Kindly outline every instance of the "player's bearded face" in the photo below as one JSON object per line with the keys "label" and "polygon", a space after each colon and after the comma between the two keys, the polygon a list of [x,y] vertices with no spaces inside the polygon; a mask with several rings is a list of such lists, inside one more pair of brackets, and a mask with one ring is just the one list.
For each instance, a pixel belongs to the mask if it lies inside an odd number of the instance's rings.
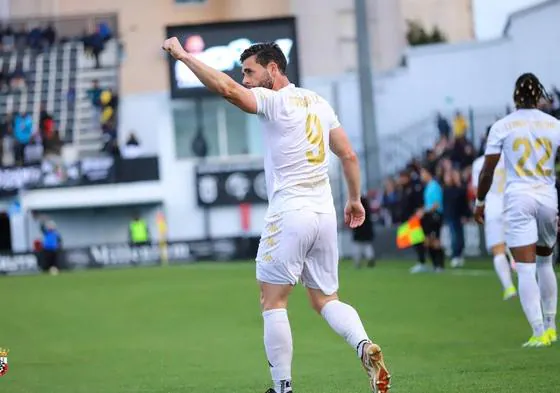
{"label": "player's bearded face", "polygon": [[272,77],[270,73],[267,69],[264,69],[262,75],[262,76],[258,83],[258,87],[264,87],[262,88],[272,89],[274,82]]}

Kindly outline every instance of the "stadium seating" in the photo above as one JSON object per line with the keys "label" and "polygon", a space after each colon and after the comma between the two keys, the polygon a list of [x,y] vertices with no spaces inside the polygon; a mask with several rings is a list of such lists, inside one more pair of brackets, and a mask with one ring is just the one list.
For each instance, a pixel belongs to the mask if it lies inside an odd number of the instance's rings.
{"label": "stadium seating", "polygon": [[0,53],[0,69],[4,75],[11,75],[19,65],[25,74],[26,89],[0,93],[0,118],[4,118],[7,114],[28,112],[32,114],[34,125],[38,124],[42,104],[46,104],[47,112],[52,115],[62,138],[69,148],[73,148],[78,156],[98,153],[102,146],[102,137],[101,130],[93,124],[93,108],[87,94],[93,80],[97,79],[101,88],[118,91],[118,42],[114,39],[107,43],[101,58],[102,69],[95,69],[94,60],[85,54],[83,42],[74,41],[58,44],[42,52],[34,51],[30,49],[9,51]]}

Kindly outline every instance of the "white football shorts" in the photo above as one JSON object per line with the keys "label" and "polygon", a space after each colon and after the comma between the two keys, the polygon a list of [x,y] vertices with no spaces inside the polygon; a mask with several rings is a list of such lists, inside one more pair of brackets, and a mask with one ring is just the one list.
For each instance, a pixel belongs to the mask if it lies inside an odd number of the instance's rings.
{"label": "white football shorts", "polygon": [[507,223],[506,234],[506,240],[508,247],[512,248],[535,244],[551,248],[556,244],[557,236],[558,209],[556,192],[544,196],[541,192],[537,195],[529,192],[518,192],[505,195],[505,215]]}
{"label": "white football shorts", "polygon": [[318,289],[328,296],[338,291],[338,254],[337,223],[335,214],[319,213],[306,210],[295,210],[286,212],[266,218],[266,224],[261,236],[256,261],[256,277],[258,281],[273,284],[286,284],[295,285],[300,281],[308,288]]}
{"label": "white football shorts", "polygon": [[505,244],[505,234],[506,230],[504,222],[502,216],[496,216],[490,218],[486,220],[484,224],[485,242],[487,250],[490,251],[494,247],[500,244]]}

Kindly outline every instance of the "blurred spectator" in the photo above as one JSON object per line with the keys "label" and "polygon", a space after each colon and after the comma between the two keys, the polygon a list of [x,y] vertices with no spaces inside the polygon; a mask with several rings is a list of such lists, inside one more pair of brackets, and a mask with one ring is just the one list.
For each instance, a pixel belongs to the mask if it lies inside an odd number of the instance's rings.
{"label": "blurred spectator", "polygon": [[438,131],[439,131],[439,137],[442,138],[449,138],[451,130],[451,129],[450,125],[448,121],[442,114],[438,112],[436,119]]}
{"label": "blurred spectator", "polygon": [[103,36],[101,34],[99,26],[90,34],[86,34],[83,39],[84,44],[84,48],[87,54],[94,57],[95,61],[95,68],[97,69],[101,68],[100,59],[100,55],[104,49],[105,43]]}
{"label": "blurred spectator", "polygon": [[450,230],[452,254],[451,267],[460,267],[464,265],[463,253],[465,244],[463,223],[470,214],[470,209],[467,200],[467,188],[461,177],[461,173],[456,169],[444,173],[443,206],[444,221]]}
{"label": "blurred spectator", "polygon": [[100,121],[102,126],[109,121],[113,120],[116,114],[116,103],[117,101],[113,93],[110,89],[103,89],[100,95],[101,113],[101,119]]}
{"label": "blurred spectator", "polygon": [[131,246],[137,246],[150,244],[150,235],[147,222],[136,213],[133,218],[129,225],[129,241]]}
{"label": "blurred spectator", "polygon": [[5,52],[8,52],[12,50],[15,46],[15,35],[11,27],[9,26],[4,30],[2,38],[2,47]]}
{"label": "blurred spectator", "polygon": [[14,136],[15,140],[14,153],[16,164],[20,165],[23,164],[24,158],[24,153],[26,145],[30,142],[33,132],[33,121],[30,113],[23,114],[16,114],[14,121]]}
{"label": "blurred spectator", "polygon": [[475,158],[475,153],[474,148],[470,142],[464,137],[459,137],[454,140],[452,146],[450,153],[450,157],[453,164],[456,167],[463,169],[472,164]]}
{"label": "blurred spectator", "polygon": [[465,118],[462,114],[461,112],[457,111],[455,117],[453,121],[453,127],[454,137],[457,138],[461,138],[466,136],[466,133],[468,128],[468,124]]}
{"label": "blurred spectator", "polygon": [[136,136],[133,132],[131,132],[122,151],[122,154],[123,158],[135,158],[141,155],[142,151],[141,146],[140,148],[140,143]]}
{"label": "blurred spectator", "polygon": [[375,234],[373,223],[371,217],[370,207],[368,198],[365,195],[360,198],[365,210],[365,221],[362,225],[352,230],[353,234],[353,254],[354,266],[357,268],[361,268],[364,258],[368,267],[373,267],[375,264],[375,250],[374,246]]}
{"label": "blurred spectator", "polygon": [[426,163],[425,164],[429,171],[435,174],[438,163],[439,158],[436,154],[435,150],[431,149],[428,149],[425,154],[425,159]]}
{"label": "blurred spectator", "polygon": [[52,47],[54,44],[56,40],[56,32],[52,24],[49,24],[42,32],[42,38],[47,47]]}
{"label": "blurred spectator", "polygon": [[62,247],[62,238],[53,221],[42,217],[40,221],[40,226],[43,237],[43,241],[41,253],[41,266],[43,271],[48,272],[52,275],[57,275],[61,267],[60,254]]}
{"label": "blurred spectator", "polygon": [[34,50],[41,50],[43,46],[42,43],[42,32],[39,26],[34,26],[36,27],[32,28],[27,37],[27,43],[28,47]]}
{"label": "blurred spectator", "polygon": [[87,94],[91,104],[93,108],[93,117],[92,122],[94,127],[98,129],[101,128],[101,119],[102,109],[101,98],[102,90],[99,85],[99,80],[93,80],[91,88],[87,90]]}
{"label": "blurred spectator", "polygon": [[102,151],[108,154],[113,155],[115,154],[115,146],[116,144],[118,149],[117,136],[117,131],[114,122],[110,121],[102,126],[103,133],[102,137],[103,143]]}
{"label": "blurred spectator", "polygon": [[60,137],[59,131],[55,130],[45,139],[43,140],[44,152],[44,156],[46,160],[50,161],[54,164],[61,165],[63,160],[61,158],[63,142]]}
{"label": "blurred spectator", "polygon": [[17,50],[23,50],[26,48],[28,41],[28,33],[25,27],[23,25],[18,32],[15,33],[15,46]]}
{"label": "blurred spectator", "polygon": [[39,122],[39,130],[41,137],[44,141],[51,137],[55,127],[54,120],[51,114],[47,111],[45,102],[40,107]]}
{"label": "blurred spectator", "polygon": [[98,24],[98,32],[102,39],[104,43],[107,43],[113,36],[112,32],[107,22],[103,21]]}
{"label": "blurred spectator", "polygon": [[396,184],[394,180],[390,178],[387,178],[384,185],[384,190],[382,198],[382,205],[387,212],[387,216],[386,225],[392,225],[393,222],[398,222],[400,219],[400,199],[399,195],[397,191]]}

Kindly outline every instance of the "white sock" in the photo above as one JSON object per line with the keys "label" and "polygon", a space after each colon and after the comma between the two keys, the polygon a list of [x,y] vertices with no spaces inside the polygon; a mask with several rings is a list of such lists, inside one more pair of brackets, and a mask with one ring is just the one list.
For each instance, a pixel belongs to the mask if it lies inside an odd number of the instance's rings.
{"label": "white sock", "polygon": [[513,286],[510,268],[508,261],[505,254],[501,254],[494,256],[493,261],[495,270],[504,289],[505,290]]}
{"label": "white sock", "polygon": [[326,304],[320,312],[323,317],[334,331],[346,340],[346,342],[356,350],[359,358],[360,356],[361,359],[363,343],[370,342],[361,320],[357,312],[353,307],[338,300],[333,300]]}
{"label": "white sock", "polygon": [[278,393],[291,392],[291,367],[293,350],[291,329],[286,309],[274,309],[262,312],[264,323],[264,344],[270,368],[271,376],[274,383],[274,388]]}
{"label": "white sock", "polygon": [[556,323],[555,321],[557,309],[557,304],[558,290],[556,277],[552,262],[552,255],[544,257],[537,256],[536,262],[538,283],[540,290],[544,320],[545,329],[550,329],[548,328],[556,329]]}
{"label": "white sock", "polygon": [[544,332],[543,316],[542,315],[540,292],[536,277],[536,263],[531,263],[517,262],[517,269],[519,284],[518,283],[519,296],[524,312],[533,330],[533,335],[536,337],[541,336]]}

